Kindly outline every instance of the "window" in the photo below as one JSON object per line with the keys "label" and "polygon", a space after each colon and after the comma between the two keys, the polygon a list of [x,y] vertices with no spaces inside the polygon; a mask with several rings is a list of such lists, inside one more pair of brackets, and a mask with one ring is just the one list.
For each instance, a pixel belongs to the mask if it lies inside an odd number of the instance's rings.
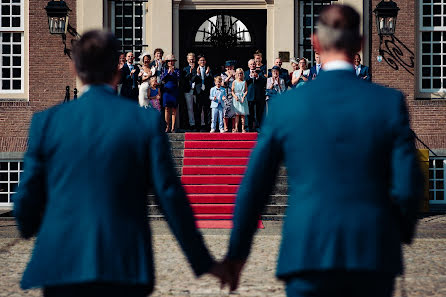
{"label": "window", "polygon": [[220,14],[212,17],[205,21],[199,28],[195,36],[195,42],[204,45],[227,48],[237,46],[244,46],[242,45],[251,43],[251,36],[246,26],[238,19],[232,16]]}
{"label": "window", "polygon": [[0,206],[8,206],[12,205],[11,196],[15,193],[20,180],[20,176],[23,171],[23,162],[19,161],[5,161],[1,160],[0,163]]}
{"label": "window", "polygon": [[299,29],[299,57],[303,57],[307,58],[310,63],[314,63],[314,52],[311,41],[311,37],[317,27],[316,24],[320,12],[324,6],[331,4],[331,1],[315,1],[299,0],[299,16],[300,14],[299,22],[300,20]]}
{"label": "window", "polygon": [[420,43],[419,84],[420,91],[428,93],[438,92],[446,87],[446,0],[419,0],[420,10],[420,26],[419,41]]}
{"label": "window", "polygon": [[148,47],[143,43],[143,33],[144,13],[145,1],[111,1],[111,28],[117,38],[121,43],[121,47],[122,53],[132,51],[137,59],[142,52],[144,47]]}
{"label": "window", "polygon": [[1,0],[0,9],[0,14],[1,18],[0,23],[0,64],[1,72],[0,93],[23,93],[24,91],[24,35],[24,0]]}
{"label": "window", "polygon": [[445,188],[446,178],[446,157],[430,157],[429,174],[429,184],[430,204],[446,204]]}

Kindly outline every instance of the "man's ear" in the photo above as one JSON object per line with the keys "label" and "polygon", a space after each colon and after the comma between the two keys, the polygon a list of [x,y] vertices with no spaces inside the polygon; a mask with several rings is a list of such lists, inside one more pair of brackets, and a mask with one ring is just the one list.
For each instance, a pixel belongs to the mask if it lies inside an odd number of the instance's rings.
{"label": "man's ear", "polygon": [[121,72],[119,68],[119,67],[118,65],[115,73],[116,74],[114,74],[112,79],[110,83],[112,86],[112,87],[116,89],[117,88],[117,84],[120,82],[121,76]]}
{"label": "man's ear", "polygon": [[316,34],[312,34],[311,40],[312,40],[313,47],[315,52],[317,52],[321,53],[322,51],[322,49],[318,38]]}

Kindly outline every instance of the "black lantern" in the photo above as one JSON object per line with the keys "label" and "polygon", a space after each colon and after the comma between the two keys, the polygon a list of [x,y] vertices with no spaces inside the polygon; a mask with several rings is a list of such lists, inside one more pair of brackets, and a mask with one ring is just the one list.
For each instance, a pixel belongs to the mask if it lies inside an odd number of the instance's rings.
{"label": "black lantern", "polygon": [[68,14],[70,10],[65,1],[57,1],[53,0],[49,1],[45,9],[47,13],[48,19],[49,30],[51,34],[59,34],[66,35],[68,27],[68,18],[69,20]]}
{"label": "black lantern", "polygon": [[396,3],[391,0],[387,1],[382,0],[376,7],[373,12],[375,13],[377,25],[377,32],[381,37],[385,35],[394,35],[395,31],[397,17],[399,9]]}

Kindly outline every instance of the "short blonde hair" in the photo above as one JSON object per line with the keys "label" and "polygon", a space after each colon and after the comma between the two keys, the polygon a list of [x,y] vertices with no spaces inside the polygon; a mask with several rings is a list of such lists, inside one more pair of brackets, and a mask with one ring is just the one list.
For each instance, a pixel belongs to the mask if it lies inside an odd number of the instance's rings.
{"label": "short blonde hair", "polygon": [[244,79],[244,70],[241,68],[237,68],[236,71],[236,73],[241,73],[241,74]]}
{"label": "short blonde hair", "polygon": [[215,82],[220,81],[222,81],[222,77],[220,76],[216,76],[214,79]]}
{"label": "short blonde hair", "polygon": [[191,56],[195,58],[195,53],[191,52],[187,54],[187,57]]}

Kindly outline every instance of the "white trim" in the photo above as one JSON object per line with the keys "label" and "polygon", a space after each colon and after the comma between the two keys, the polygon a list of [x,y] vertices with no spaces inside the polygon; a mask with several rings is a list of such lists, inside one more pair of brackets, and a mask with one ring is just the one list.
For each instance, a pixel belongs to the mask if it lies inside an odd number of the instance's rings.
{"label": "white trim", "polygon": [[[23,31],[25,30],[24,9],[24,1],[20,0],[20,3],[1,3],[1,5],[0,6],[9,6],[10,8],[10,14],[7,15],[3,14],[2,8],[0,7],[0,16],[3,17],[9,16],[10,20],[10,26],[8,27],[3,27],[1,26],[2,22],[0,18],[0,31],[6,32]],[[12,27],[12,17],[18,17],[12,15],[12,7],[14,6],[20,6],[20,15],[18,16],[20,19],[20,26],[18,27]]]}
{"label": "white trim", "polygon": [[[436,204],[434,205],[442,204],[446,204],[446,157],[430,157],[430,160],[432,160],[432,164],[430,164],[429,169],[429,197],[433,192],[434,199],[429,201],[430,204]],[[443,163],[438,169],[437,166],[437,162],[435,162],[442,159]],[[437,178],[438,172],[442,172],[442,177]],[[442,196],[442,200],[435,199],[438,195]],[[437,188],[437,183],[442,184],[442,187]],[[432,181],[433,187],[430,186]],[[432,179],[431,177],[432,172]]]}
{"label": "white trim", "polygon": [[[0,175],[6,173],[7,175],[7,180],[1,180],[0,178],[0,183],[3,184],[7,184],[7,188],[5,192],[0,192],[0,195],[7,195],[7,198],[8,202],[0,202],[0,207],[9,207],[13,205],[12,201],[11,199],[12,195],[16,193],[11,190],[11,184],[13,183],[18,185],[20,181],[21,177],[21,175],[23,172],[23,161],[21,160],[0,160],[1,163],[7,163],[7,169],[5,170],[1,170],[0,168]],[[18,176],[16,180],[11,180],[11,174],[15,174],[16,172]],[[17,169],[11,169],[11,163],[17,163]]]}

